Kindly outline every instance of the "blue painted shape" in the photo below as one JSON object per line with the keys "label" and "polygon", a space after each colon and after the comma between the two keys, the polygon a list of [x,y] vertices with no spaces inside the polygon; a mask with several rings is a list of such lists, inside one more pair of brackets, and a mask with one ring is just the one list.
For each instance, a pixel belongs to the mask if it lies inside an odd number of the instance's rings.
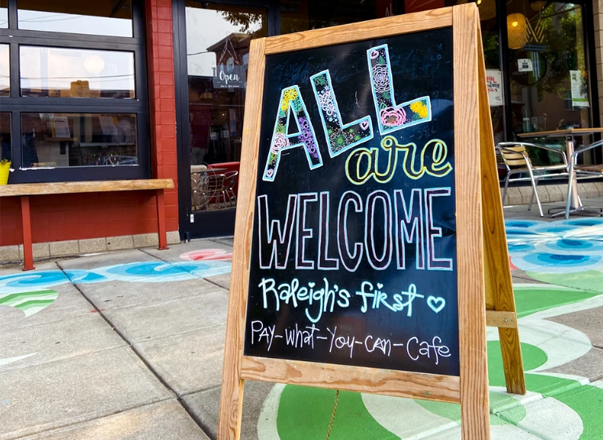
{"label": "blue painted shape", "polygon": [[542,253],[532,253],[534,254],[529,254],[523,257],[526,262],[537,265],[546,266],[590,266],[599,262],[600,262],[602,257],[599,255],[578,255],[564,254]]}

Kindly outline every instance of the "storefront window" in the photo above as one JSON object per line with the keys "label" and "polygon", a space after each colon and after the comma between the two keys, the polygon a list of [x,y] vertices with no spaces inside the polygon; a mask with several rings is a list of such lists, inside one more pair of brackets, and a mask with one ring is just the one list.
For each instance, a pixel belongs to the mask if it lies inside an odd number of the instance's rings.
{"label": "storefront window", "polygon": [[344,0],[336,2],[287,0],[281,2],[281,13],[280,20],[281,26],[280,33],[284,34],[339,25],[368,20],[388,15],[391,11],[390,3],[384,4],[379,10],[378,3],[387,3],[374,0],[366,0],[361,2],[352,0]]}
{"label": "storefront window", "polygon": [[44,168],[92,166],[138,165],[136,126],[136,114],[76,114],[42,113],[22,113],[21,118],[22,133],[21,138],[22,168]]}
{"label": "storefront window", "polygon": [[575,127],[590,127],[589,74],[587,70],[583,23],[584,12],[583,6],[571,3],[553,2],[530,2],[523,0],[512,0],[508,5],[507,25],[509,32],[511,103],[513,119],[512,124],[514,134],[525,132],[534,132]]}
{"label": "storefront window", "polygon": [[[133,37],[132,20],[130,1],[96,0],[92,2],[83,1],[77,2],[66,0],[56,0],[42,2],[38,0],[18,0],[18,29],[86,34],[109,36]],[[0,14],[0,23],[2,18]]]}
{"label": "storefront window", "polygon": [[25,46],[20,46],[21,96],[109,98],[135,98],[134,57],[133,53],[124,52]]}
{"label": "storefront window", "polygon": [[10,113],[0,112],[0,162],[6,160],[10,161],[12,157],[11,152],[11,117]]}
{"label": "storefront window", "polygon": [[0,28],[8,28],[8,17],[7,0],[0,0]]}
{"label": "storefront window", "polygon": [[10,96],[10,69],[9,44],[0,44],[0,96]]}
{"label": "storefront window", "polygon": [[501,66],[499,28],[499,19],[497,13],[497,9],[496,0],[476,0],[479,12],[484,56],[489,101],[495,144],[504,141],[504,109],[503,82],[504,78]]}
{"label": "storefront window", "polygon": [[[2,155],[11,154],[11,183],[19,183],[90,180],[142,179],[150,177],[149,119],[149,104],[147,96],[145,35],[143,17],[144,0],[100,0],[92,2],[68,0],[47,1],[29,0],[9,0],[7,8],[10,19],[8,30],[0,30],[0,111],[9,116],[12,126],[11,136],[2,133]],[[9,124],[5,117],[1,124]]]}
{"label": "storefront window", "polygon": [[241,151],[246,83],[250,41],[255,38],[267,36],[266,11],[261,9],[232,8],[210,3],[187,2],[186,13],[186,27],[189,109],[191,181],[193,212],[234,208],[236,201],[236,192]]}

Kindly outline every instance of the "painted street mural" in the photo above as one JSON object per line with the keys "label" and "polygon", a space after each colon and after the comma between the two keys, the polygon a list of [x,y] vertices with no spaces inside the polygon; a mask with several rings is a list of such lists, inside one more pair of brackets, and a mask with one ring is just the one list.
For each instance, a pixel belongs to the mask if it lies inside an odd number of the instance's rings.
{"label": "painted street mural", "polygon": [[[506,224],[525,369],[528,392],[525,397],[506,394],[498,332],[495,328],[488,328],[488,352],[492,438],[496,440],[600,440],[603,436],[603,368],[600,358],[592,357],[592,333],[596,328],[600,336],[603,329],[603,219],[584,218],[553,222],[507,220]],[[377,440],[404,439],[460,440],[460,405],[346,392],[341,391],[330,439],[368,438]],[[275,385],[265,402],[258,423],[259,440],[301,440],[324,437],[329,425],[335,400],[335,391],[292,386]],[[599,324],[581,327],[566,322],[598,320]]]}
{"label": "painted street mural", "polygon": [[[492,439],[497,440],[601,440],[603,436],[603,365],[600,350],[593,350],[593,344],[603,349],[603,219],[579,218],[563,221],[548,222],[519,220],[506,220],[508,239],[528,392],[525,397],[505,394],[501,354],[496,329],[488,329],[488,346]],[[180,254],[180,262],[165,263],[161,261],[139,262],[81,270],[21,272],[0,276],[0,305],[20,310],[26,320],[50,307],[59,295],[53,287],[66,283],[100,283],[117,280],[125,282],[167,283],[230,273],[232,253],[223,249],[201,249]],[[346,392],[341,391],[330,440],[358,438],[381,440],[408,439],[460,440],[460,405]],[[275,385],[264,402],[257,426],[259,440],[302,440],[325,437],[333,410],[336,391],[293,386]],[[19,356],[0,359],[0,367],[27,359],[37,353],[24,353]],[[4,308],[0,306],[0,319]]]}
{"label": "painted street mural", "polygon": [[[113,281],[153,283],[161,283],[183,281],[220,275],[230,273],[232,253],[223,249],[204,249],[184,253],[179,257],[186,262],[171,263],[160,261],[138,262],[100,267],[88,270],[54,270],[23,272],[0,276],[0,305],[14,308],[23,312],[25,318],[40,312],[52,305],[58,296],[58,292],[50,288],[59,285],[69,283],[75,284],[98,283]],[[35,355],[34,353],[8,358],[0,358],[0,366],[10,364]]]}

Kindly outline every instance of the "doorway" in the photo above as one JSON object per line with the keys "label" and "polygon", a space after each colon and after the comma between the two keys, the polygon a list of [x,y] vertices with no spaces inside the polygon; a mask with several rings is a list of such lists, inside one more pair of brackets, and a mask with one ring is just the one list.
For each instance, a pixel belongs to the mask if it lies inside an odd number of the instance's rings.
{"label": "doorway", "polygon": [[246,81],[251,39],[264,37],[273,33],[268,18],[269,10],[268,5],[256,5],[214,2],[187,1],[174,3],[176,78],[176,93],[180,108],[178,113],[180,234],[182,239],[229,235],[233,234],[237,199],[242,140]]}
{"label": "doorway", "polygon": [[176,92],[177,104],[179,228],[182,239],[232,235],[234,230],[241,149],[249,49],[252,39],[361,21],[391,15],[394,9],[395,0],[341,0],[335,5],[307,0],[215,0],[210,2],[191,0],[173,0],[173,7]]}

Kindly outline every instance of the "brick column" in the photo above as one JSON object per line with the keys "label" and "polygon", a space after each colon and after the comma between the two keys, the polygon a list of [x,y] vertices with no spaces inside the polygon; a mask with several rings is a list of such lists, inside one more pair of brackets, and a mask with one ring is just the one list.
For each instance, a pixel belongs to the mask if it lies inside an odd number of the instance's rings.
{"label": "brick column", "polygon": [[152,178],[172,178],[177,188],[165,192],[165,206],[167,221],[167,231],[178,231],[177,173],[177,150],[175,104],[174,59],[172,16],[172,0],[145,0],[146,15],[147,53],[149,96]]}

